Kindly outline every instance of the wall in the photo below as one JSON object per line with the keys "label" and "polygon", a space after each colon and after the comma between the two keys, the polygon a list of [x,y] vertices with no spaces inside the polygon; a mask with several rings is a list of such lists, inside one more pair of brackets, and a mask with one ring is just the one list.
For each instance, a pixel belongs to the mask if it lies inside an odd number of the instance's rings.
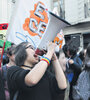
{"label": "wall", "polygon": [[72,23],[77,21],[78,17],[77,14],[78,16],[77,10],[77,6],[78,8],[77,3],[76,1],[78,0],[65,0],[65,18],[68,22]]}
{"label": "wall", "polygon": [[77,23],[82,20],[84,19],[84,0],[65,0],[65,19],[71,23],[73,24]]}

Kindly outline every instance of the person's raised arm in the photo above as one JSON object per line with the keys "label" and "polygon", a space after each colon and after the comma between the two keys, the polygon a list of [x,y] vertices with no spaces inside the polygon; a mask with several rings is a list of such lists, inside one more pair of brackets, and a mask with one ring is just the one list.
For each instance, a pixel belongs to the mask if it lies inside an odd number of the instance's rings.
{"label": "person's raised arm", "polygon": [[[61,67],[58,59],[57,58],[55,52],[54,55],[55,60],[53,61],[52,62],[54,68],[56,80],[57,80],[58,86],[60,89],[64,89],[67,88],[66,78],[63,71]],[[62,58],[62,60],[63,60],[63,59]]]}
{"label": "person's raised arm", "polygon": [[[27,74],[25,78],[25,82],[28,86],[32,86],[38,83],[43,76],[48,66],[48,63],[46,61],[42,60],[40,62],[36,64],[32,70]],[[48,47],[47,48],[47,52],[45,56],[47,58],[48,58],[50,61],[55,50],[56,44],[52,43],[49,43]]]}

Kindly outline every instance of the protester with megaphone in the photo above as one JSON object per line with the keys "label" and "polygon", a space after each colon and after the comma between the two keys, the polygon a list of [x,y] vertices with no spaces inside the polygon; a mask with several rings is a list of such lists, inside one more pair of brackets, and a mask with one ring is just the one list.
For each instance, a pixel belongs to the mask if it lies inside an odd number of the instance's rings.
{"label": "protester with megaphone", "polygon": [[[33,46],[29,43],[27,42],[23,42],[17,46],[15,51],[16,53],[15,57],[15,61],[17,66],[10,67],[8,71],[8,77],[7,75],[8,80],[8,84],[10,93],[10,100],[43,100],[56,100],[55,97],[59,94],[61,93],[62,94],[64,93],[66,86],[67,88],[66,80],[65,76],[57,58],[55,55],[55,50],[56,44],[51,42],[47,47],[47,52],[39,62],[39,58],[37,54],[35,54],[35,50]],[[49,71],[48,73],[47,68],[49,67],[52,57],[53,59],[52,63],[55,70],[55,76],[53,76]]]}

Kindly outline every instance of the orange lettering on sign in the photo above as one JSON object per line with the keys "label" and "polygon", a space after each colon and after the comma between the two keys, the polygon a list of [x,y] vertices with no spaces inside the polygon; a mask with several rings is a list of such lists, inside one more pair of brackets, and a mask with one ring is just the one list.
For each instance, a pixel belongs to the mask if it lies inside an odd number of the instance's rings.
{"label": "orange lettering on sign", "polygon": [[55,43],[59,45],[59,48],[62,48],[63,39],[64,39],[63,35],[59,34],[55,37],[54,42]]}
{"label": "orange lettering on sign", "polygon": [[[23,28],[25,31],[29,31],[27,32],[32,36],[37,36],[37,35],[41,38],[38,33],[32,32],[34,31],[31,31],[29,26],[30,24],[30,19],[32,18],[36,21],[38,25],[36,26],[34,22],[33,21],[32,27],[37,30],[39,28],[37,26],[41,23],[39,22],[43,22],[47,24],[48,22],[48,16],[46,11],[44,9],[43,12],[39,11],[40,14],[44,16],[44,19],[42,19],[38,16],[34,14],[36,10],[39,3],[43,5],[45,5],[41,2],[38,2],[38,3],[34,5],[34,10],[30,11],[30,18],[26,18],[25,21],[24,25],[23,23]],[[44,27],[43,25],[42,27],[46,29],[45,25]],[[45,32],[41,31],[42,34]]]}

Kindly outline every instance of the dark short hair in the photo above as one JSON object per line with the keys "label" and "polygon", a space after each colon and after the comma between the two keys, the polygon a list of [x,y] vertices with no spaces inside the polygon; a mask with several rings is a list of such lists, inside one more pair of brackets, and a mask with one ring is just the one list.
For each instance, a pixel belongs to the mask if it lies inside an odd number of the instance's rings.
{"label": "dark short hair", "polygon": [[64,52],[66,57],[67,57],[68,45],[66,43],[62,48],[63,52]]}
{"label": "dark short hair", "polygon": [[80,59],[83,61],[84,61],[84,50],[82,50],[79,54]]}
{"label": "dark short hair", "polygon": [[16,46],[12,46],[12,47],[7,48],[6,52],[9,56],[13,56],[11,55],[15,54],[15,50]]}
{"label": "dark short hair", "polygon": [[90,58],[90,42],[87,47],[87,51],[86,53]]}
{"label": "dark short hair", "polygon": [[77,47],[74,45],[69,45],[69,49],[68,47],[69,51],[69,52],[71,56],[75,56],[77,52]]}
{"label": "dark short hair", "polygon": [[21,43],[16,47],[15,52],[15,62],[17,66],[21,66],[25,64],[24,63],[27,57],[26,48],[26,47],[28,44],[28,42],[23,42]]}
{"label": "dark short hair", "polygon": [[16,44],[12,43],[11,42],[11,46],[14,46]]}
{"label": "dark short hair", "polygon": [[[10,55],[11,57],[14,53],[15,55],[15,47],[17,46],[14,46],[7,48],[8,49],[4,52],[3,57],[4,55],[3,61],[3,65],[9,63],[9,57]],[[8,55],[9,55],[9,56],[8,56]]]}

